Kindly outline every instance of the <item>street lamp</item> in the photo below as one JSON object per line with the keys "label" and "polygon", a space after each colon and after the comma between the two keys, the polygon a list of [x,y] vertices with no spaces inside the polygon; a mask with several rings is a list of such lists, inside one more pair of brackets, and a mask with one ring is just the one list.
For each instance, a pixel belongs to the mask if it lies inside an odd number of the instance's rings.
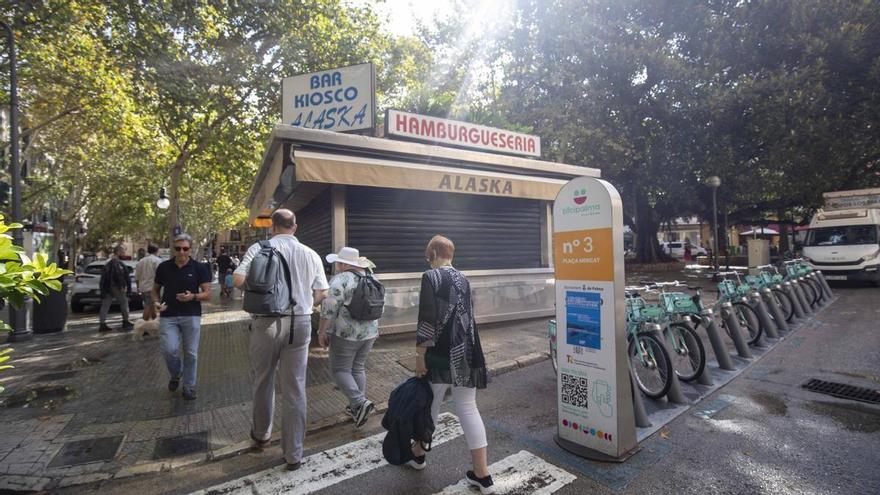
{"label": "street lamp", "polygon": [[721,183],[721,179],[717,176],[711,176],[706,179],[705,184],[712,188],[713,227],[713,234],[712,238],[713,242],[714,264],[715,275],[717,276],[719,269],[718,257],[719,253],[718,248],[718,230],[717,207],[717,190]]}
{"label": "street lamp", "polygon": [[159,195],[159,198],[156,203],[156,206],[161,209],[168,209],[170,206],[170,201],[166,194],[166,190],[165,187],[161,187]]}
{"label": "street lamp", "polygon": [[[10,145],[11,155],[10,160],[12,187],[12,221],[17,222],[21,221],[21,173],[19,162],[18,102],[17,85],[17,70],[13,28],[7,23],[0,20],[0,25],[7,31],[7,45],[10,68]],[[13,331],[10,341],[24,341],[32,338],[32,333],[27,324],[27,305],[18,311],[10,305],[9,312],[9,318]],[[13,243],[18,246],[23,246],[23,235],[21,229],[13,229]]]}

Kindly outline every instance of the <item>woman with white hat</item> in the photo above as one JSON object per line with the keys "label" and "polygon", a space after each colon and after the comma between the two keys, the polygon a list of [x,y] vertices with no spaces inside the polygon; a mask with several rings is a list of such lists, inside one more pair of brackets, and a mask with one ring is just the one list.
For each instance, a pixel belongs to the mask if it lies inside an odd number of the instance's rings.
{"label": "woman with white hat", "polygon": [[374,403],[365,397],[366,384],[365,361],[378,335],[378,320],[360,320],[353,317],[348,308],[360,278],[367,275],[365,269],[374,265],[369,260],[360,257],[358,250],[350,247],[344,247],[337,253],[328,254],[325,259],[335,266],[336,275],[330,280],[328,294],[321,306],[321,320],[318,333],[320,345],[325,348],[329,345],[330,366],[337,387],[345,394],[349,401],[346,411],[352,418],[358,428],[363,425],[374,408]]}

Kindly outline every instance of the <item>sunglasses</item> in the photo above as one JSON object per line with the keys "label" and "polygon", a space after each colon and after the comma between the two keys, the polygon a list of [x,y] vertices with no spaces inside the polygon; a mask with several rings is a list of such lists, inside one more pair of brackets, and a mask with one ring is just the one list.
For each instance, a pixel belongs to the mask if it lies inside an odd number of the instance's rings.
{"label": "sunglasses", "polygon": [[176,251],[181,251],[185,252],[190,250],[190,247],[175,246],[174,249]]}

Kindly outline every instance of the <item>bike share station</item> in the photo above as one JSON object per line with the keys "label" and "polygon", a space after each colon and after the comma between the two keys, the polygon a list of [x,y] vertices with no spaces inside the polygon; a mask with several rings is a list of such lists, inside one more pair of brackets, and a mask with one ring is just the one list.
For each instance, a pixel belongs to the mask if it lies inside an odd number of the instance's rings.
{"label": "bike share station", "polygon": [[[810,316],[835,299],[823,275],[799,260],[786,262],[784,275],[770,265],[756,267],[762,272],[742,278],[738,272],[721,272],[718,302],[711,307],[703,306],[699,289],[673,283],[649,283],[642,287],[626,287],[624,278],[622,202],[616,189],[609,182],[589,176],[571,179],[558,193],[553,209],[553,247],[556,288],[556,331],[551,330],[551,343],[555,337],[557,369],[557,444],[567,451],[590,460],[624,463],[640,450],[639,443],[693,407],[697,416],[709,417],[733,399],[722,396],[702,405],[701,401],[740,374],[788,336],[799,325],[817,323]],[[656,298],[656,303],[645,302],[649,293]]]}

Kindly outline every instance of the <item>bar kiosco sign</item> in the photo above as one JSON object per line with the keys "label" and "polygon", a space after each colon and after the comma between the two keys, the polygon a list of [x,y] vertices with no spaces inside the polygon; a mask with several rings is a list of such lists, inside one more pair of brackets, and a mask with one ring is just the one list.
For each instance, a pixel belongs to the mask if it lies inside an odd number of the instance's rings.
{"label": "bar kiosco sign", "polygon": [[410,113],[389,109],[386,115],[385,124],[387,136],[448,145],[513,154],[540,157],[541,145],[539,136],[530,135],[458,121]]}

